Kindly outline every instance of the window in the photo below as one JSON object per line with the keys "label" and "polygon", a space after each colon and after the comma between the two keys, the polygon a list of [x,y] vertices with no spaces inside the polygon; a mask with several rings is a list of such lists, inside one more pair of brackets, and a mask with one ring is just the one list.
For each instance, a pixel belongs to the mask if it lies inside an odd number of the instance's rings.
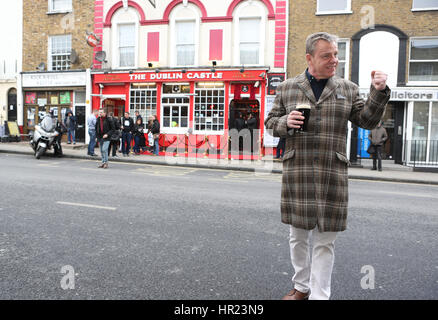
{"label": "window", "polygon": [[196,25],[195,21],[179,21],[175,23],[176,31],[176,62],[178,66],[191,66],[195,65],[195,25]]}
{"label": "window", "polygon": [[413,0],[412,9],[412,11],[419,11],[434,10],[438,10],[438,0]]}
{"label": "window", "polygon": [[410,51],[409,77],[409,81],[420,81],[424,82],[431,81],[438,81],[438,38],[421,38],[417,39],[411,39],[410,46],[411,50]]}
{"label": "window", "polygon": [[189,97],[163,97],[162,100],[163,120],[162,123],[164,128],[188,128],[188,123]]}
{"label": "window", "polygon": [[71,48],[71,35],[61,35],[57,36],[49,36],[49,66],[50,70],[54,71],[63,70],[69,70],[71,66],[70,60]]}
{"label": "window", "polygon": [[71,12],[72,10],[72,0],[49,0],[49,12],[53,13],[54,12]]}
{"label": "window", "polygon": [[351,8],[351,0],[318,0],[317,3],[317,10],[316,14],[339,14],[352,13]]}
{"label": "window", "polygon": [[150,115],[156,115],[157,95],[157,90],[155,84],[132,84],[130,92],[130,114],[133,116],[137,110],[138,111],[142,117],[145,123]]}
{"label": "window", "polygon": [[347,79],[348,79],[349,75],[348,68],[349,58],[348,60],[349,52],[349,42],[346,40],[340,40],[338,43],[338,59],[339,61],[338,66],[336,71],[336,75],[342,78]]}
{"label": "window", "polygon": [[135,67],[135,50],[136,40],[135,42],[136,35],[135,24],[120,24],[119,27],[118,40],[119,38],[119,67],[123,68],[124,67]]}
{"label": "window", "polygon": [[194,116],[194,129],[197,131],[220,131],[224,129],[225,92],[223,83],[196,83],[195,93]]}
{"label": "window", "polygon": [[240,18],[239,21],[239,37],[240,41],[239,45],[240,55],[240,65],[251,65],[260,64],[260,26],[261,18]]}

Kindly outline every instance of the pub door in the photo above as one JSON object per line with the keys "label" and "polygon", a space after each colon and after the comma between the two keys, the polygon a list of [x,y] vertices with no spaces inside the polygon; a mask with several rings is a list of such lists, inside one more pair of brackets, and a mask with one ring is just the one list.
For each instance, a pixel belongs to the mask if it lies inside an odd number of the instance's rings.
{"label": "pub door", "polygon": [[75,138],[77,142],[85,143],[85,121],[86,115],[85,106],[76,106],[75,109],[75,113],[77,124],[77,129],[75,133]]}

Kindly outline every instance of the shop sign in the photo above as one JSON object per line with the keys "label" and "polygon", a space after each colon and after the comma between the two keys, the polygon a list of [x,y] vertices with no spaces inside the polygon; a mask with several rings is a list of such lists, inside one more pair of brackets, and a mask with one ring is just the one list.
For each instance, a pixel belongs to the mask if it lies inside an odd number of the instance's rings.
{"label": "shop sign", "polygon": [[217,81],[215,80],[224,81],[260,81],[263,79],[261,75],[266,71],[264,70],[245,70],[243,73],[238,70],[225,70],[213,72],[207,71],[193,71],[187,70],[186,72],[176,71],[162,71],[158,72],[152,71],[148,72],[128,73],[96,74],[92,75],[95,83],[116,82],[148,82],[171,81]]}
{"label": "shop sign", "polygon": [[[391,91],[390,101],[438,101],[438,89],[429,89],[407,88],[392,88]],[[369,95],[369,89],[360,88],[360,95],[363,99],[367,99]]]}
{"label": "shop sign", "polygon": [[279,84],[285,80],[285,75],[283,74],[276,74],[270,73],[272,74],[268,74],[268,95],[276,95],[276,90]]}
{"label": "shop sign", "polygon": [[57,72],[55,73],[40,73],[22,74],[22,87],[45,87],[68,86],[86,86],[86,72]]}

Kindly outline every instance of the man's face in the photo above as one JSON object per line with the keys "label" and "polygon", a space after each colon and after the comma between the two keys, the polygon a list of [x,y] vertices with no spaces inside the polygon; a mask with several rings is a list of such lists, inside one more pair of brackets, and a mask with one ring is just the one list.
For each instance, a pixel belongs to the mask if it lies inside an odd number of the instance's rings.
{"label": "man's face", "polygon": [[106,113],[102,110],[100,111],[99,112],[99,116],[101,117],[105,117],[106,115]]}
{"label": "man's face", "polygon": [[315,78],[320,79],[326,79],[334,76],[336,72],[336,68],[338,64],[338,48],[336,43],[323,40],[319,40],[316,42],[315,49],[313,55],[306,54],[306,59],[309,66],[309,71]]}
{"label": "man's face", "polygon": [[125,114],[125,118],[128,118],[129,117],[129,113],[126,112]]}

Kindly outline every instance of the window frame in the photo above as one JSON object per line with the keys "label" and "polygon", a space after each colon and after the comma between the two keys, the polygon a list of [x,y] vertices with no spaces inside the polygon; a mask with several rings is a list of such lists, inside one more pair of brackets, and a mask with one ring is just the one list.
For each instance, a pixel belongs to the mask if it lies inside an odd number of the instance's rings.
{"label": "window frame", "polygon": [[[201,135],[205,134],[206,135],[223,135],[225,132],[225,105],[226,87],[224,82],[222,87],[215,87],[219,84],[216,84],[210,88],[200,88],[196,87],[197,83],[195,83],[195,93],[193,105],[193,133]],[[223,97],[223,104],[222,102],[223,107],[218,109],[217,113],[223,112],[223,117],[217,116],[218,119],[223,118],[223,123],[218,122],[217,126],[221,126],[224,128],[218,130],[208,129],[200,130],[202,129],[196,129],[197,122],[196,121],[197,116],[196,115],[196,111],[200,112],[203,110],[197,110],[197,101],[196,103],[197,98],[202,99],[202,95],[198,95],[198,92],[204,91],[213,90],[223,91],[223,96],[217,95],[218,100]],[[206,94],[204,98],[208,98]],[[218,102],[218,106],[222,103]],[[213,123],[210,125],[213,126]],[[214,118],[213,116],[210,118]],[[208,112],[208,110],[205,111]],[[202,117],[197,117],[200,118]],[[204,117],[207,118],[209,117]]]}
{"label": "window frame", "polygon": [[438,6],[436,7],[428,7],[418,8],[414,8],[414,4],[415,0],[412,0],[412,6],[411,11],[415,12],[418,11],[431,11],[438,10]]}
{"label": "window frame", "polygon": [[[72,39],[72,35],[70,34],[65,34],[61,35],[49,35],[48,38],[48,59],[47,70],[50,71],[62,71],[71,70],[71,61]],[[68,61],[68,68],[66,69],[58,69],[54,70],[52,66],[53,61],[52,46],[52,39],[55,37],[70,37],[70,52],[68,55],[69,57],[67,61]],[[60,55],[62,54],[57,54]]]}
{"label": "window frame", "polygon": [[[245,66],[263,66],[265,61],[266,40],[267,30],[267,14],[266,9],[263,5],[258,2],[254,2],[244,1],[234,12],[233,19],[234,31],[233,29],[234,37],[234,66],[242,66],[240,57],[240,19],[260,19],[259,42],[260,46],[259,51],[259,60],[257,64],[248,64],[242,65]],[[252,5],[258,7],[260,15],[243,15],[245,7]]]}
{"label": "window frame", "polygon": [[[190,117],[191,109],[190,96],[187,96],[187,94],[161,94],[160,105],[160,116],[161,130],[163,134],[185,134],[191,127]],[[170,107],[170,112],[172,112],[172,108],[175,106],[179,107],[179,114],[178,118],[181,123],[181,111],[182,107],[187,107],[187,126],[183,127],[174,127],[164,126],[164,107]],[[183,102],[179,104],[179,103],[175,102],[174,104],[170,103],[167,103],[162,100],[167,99],[173,99],[188,99],[187,103]],[[170,113],[170,120],[172,120],[172,116]]]}
{"label": "window frame", "polygon": [[[434,85],[438,84],[438,80],[422,80],[418,81],[414,80],[410,80],[411,62],[412,62],[411,57],[412,44],[412,40],[425,39],[436,39],[438,45],[438,36],[428,36],[426,37],[413,37],[409,38],[409,48],[408,69],[408,74],[407,72],[408,78],[407,85],[412,85],[427,86]],[[434,62],[438,63],[438,59],[433,59],[429,60],[414,60],[414,64],[416,62],[430,62]]]}
{"label": "window frame", "polygon": [[[174,41],[170,43],[175,43],[172,47],[174,51],[173,57],[174,61],[174,66],[177,67],[194,67],[198,66],[198,55],[199,41],[197,41],[199,36],[199,22],[198,24],[199,19],[196,19],[189,18],[185,19],[177,19],[173,20],[173,27]],[[194,55],[193,60],[194,64],[192,65],[179,65],[178,62],[178,52],[177,48],[179,44],[177,42],[177,24],[180,22],[193,22],[194,26],[194,44],[190,44],[194,46]]]}
{"label": "window frame", "polygon": [[321,11],[319,8],[319,4],[320,0],[317,0],[316,9],[315,15],[331,15],[348,14],[352,14],[353,12],[351,9],[351,0],[346,0],[347,2],[347,8],[344,10],[339,10],[325,11]]}
{"label": "window frame", "polygon": [[48,0],[48,14],[61,13],[68,13],[73,12],[73,0],[70,0],[70,8],[66,9],[58,10],[54,10],[54,1],[56,0]]}
{"label": "window frame", "polygon": [[[341,42],[345,42],[346,46],[345,59],[345,66],[344,79],[349,80],[350,76],[349,70],[350,64],[350,39],[346,38],[340,38],[339,40],[338,38],[338,43]],[[339,64],[338,65],[339,67]]]}
{"label": "window frame", "polygon": [[[112,61],[113,69],[118,69],[125,70],[134,69],[138,68],[138,32],[139,34],[138,22],[134,21],[130,22],[119,22],[115,24],[115,27],[113,27],[113,39],[115,39],[113,46],[113,57]],[[119,27],[122,25],[134,25],[135,33],[134,57],[134,66],[126,66],[124,67],[120,66],[120,50]]]}
{"label": "window frame", "polygon": [[[147,123],[149,115],[156,115],[157,114],[158,100],[158,87],[156,83],[147,84],[143,83],[131,83],[129,91],[129,111],[131,116],[135,114],[135,111],[139,111],[139,112],[143,119],[143,123]],[[145,108],[144,110],[137,108],[137,107],[142,105],[143,103]],[[137,103],[131,99],[135,99],[139,98],[141,102]],[[144,103],[142,102],[143,98],[141,94],[144,91]],[[149,104],[147,101],[150,97],[151,101]],[[152,101],[155,97],[155,103]],[[148,110],[151,113],[148,115]],[[137,85],[139,87],[133,87]],[[148,92],[150,94],[148,97]],[[153,94],[155,91],[155,95]]]}

